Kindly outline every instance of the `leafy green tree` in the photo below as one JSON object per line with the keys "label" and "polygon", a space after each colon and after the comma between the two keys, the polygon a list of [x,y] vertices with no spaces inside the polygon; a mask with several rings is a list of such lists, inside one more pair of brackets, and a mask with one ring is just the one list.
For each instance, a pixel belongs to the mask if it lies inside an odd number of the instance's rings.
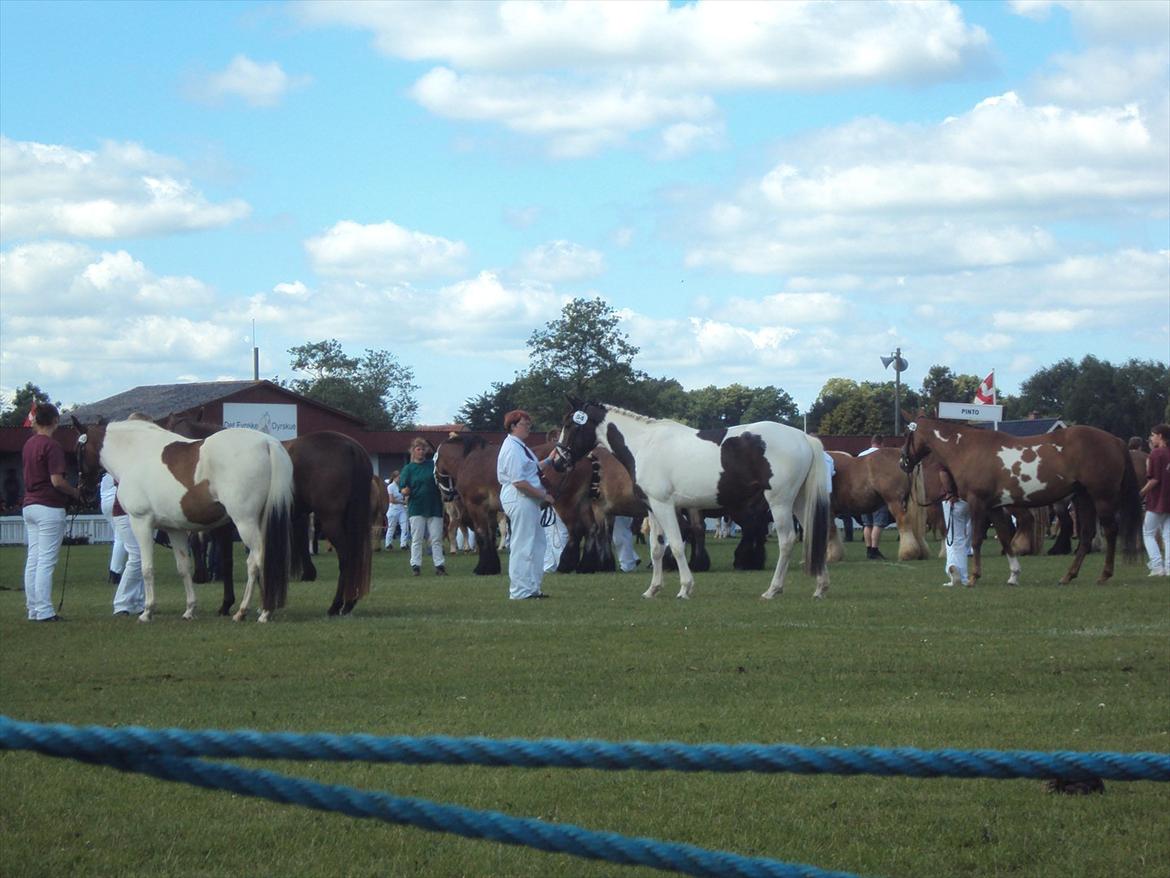
{"label": "leafy green tree", "polygon": [[789,394],[773,386],[753,388],[737,383],[721,388],[710,386],[689,392],[690,401],[688,423],[700,429],[724,427],[761,421],[775,421],[792,425],[798,425],[801,419],[798,408]]}
{"label": "leafy green tree", "polygon": [[[809,413],[809,430],[825,435],[865,435],[879,434],[890,435],[894,430],[895,382],[856,382],[849,379],[834,378],[826,383]],[[908,411],[917,410],[921,404],[920,395],[907,387],[902,387],[899,399],[900,407]]]}
{"label": "leafy green tree", "polygon": [[[15,391],[12,400],[12,408],[4,407],[0,409],[0,426],[17,427],[22,425],[33,403],[50,403],[50,397],[36,385],[28,381],[25,386]],[[57,403],[59,410],[61,405]]]}
{"label": "leafy green tree", "polygon": [[506,413],[515,409],[524,407],[519,401],[516,382],[497,382],[492,384],[491,390],[466,400],[456,416],[456,421],[466,425],[470,430],[483,431],[502,430],[503,418]]}
{"label": "leafy green tree", "polygon": [[934,365],[929,370],[922,383],[920,403],[930,414],[936,413],[939,402],[972,402],[979,387],[982,379],[977,376],[969,374],[955,374],[948,366]]}
{"label": "leafy green tree", "polygon": [[292,380],[287,386],[302,395],[361,418],[372,429],[401,429],[412,424],[417,414],[418,405],[414,395],[418,390],[412,368],[401,365],[390,352],[367,349],[363,357],[357,358],[346,355],[336,338],[289,348],[292,367],[295,371],[309,373],[309,378]]}
{"label": "leafy green tree", "polygon": [[1165,420],[1169,413],[1170,375],[1164,362],[1130,360],[1119,367],[1088,354],[1077,364],[1068,358],[1038,371],[1021,385],[1020,405],[1024,415],[1032,411],[1044,416],[1059,417],[1070,423],[1093,425],[1125,439],[1133,435],[1144,436],[1151,425]]}

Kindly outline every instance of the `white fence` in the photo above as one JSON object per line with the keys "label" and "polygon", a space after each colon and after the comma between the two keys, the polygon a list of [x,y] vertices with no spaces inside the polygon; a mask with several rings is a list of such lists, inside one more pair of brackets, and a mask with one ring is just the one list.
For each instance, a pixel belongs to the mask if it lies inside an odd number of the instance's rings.
{"label": "white fence", "polygon": [[[65,537],[86,537],[89,543],[112,543],[113,538],[112,528],[106,518],[100,514],[80,514],[75,516],[69,516],[66,521]],[[0,545],[25,545],[26,541],[24,521],[21,516],[1,516],[0,521]]]}

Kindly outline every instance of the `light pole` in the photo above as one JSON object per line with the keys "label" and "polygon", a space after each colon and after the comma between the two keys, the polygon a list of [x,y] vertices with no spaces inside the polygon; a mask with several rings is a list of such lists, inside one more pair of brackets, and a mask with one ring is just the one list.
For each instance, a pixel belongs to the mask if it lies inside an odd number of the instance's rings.
{"label": "light pole", "polygon": [[895,372],[894,430],[894,436],[900,436],[901,430],[900,385],[900,374],[908,368],[908,362],[903,358],[899,346],[891,356],[884,356],[880,358],[884,367],[888,368],[892,365]]}

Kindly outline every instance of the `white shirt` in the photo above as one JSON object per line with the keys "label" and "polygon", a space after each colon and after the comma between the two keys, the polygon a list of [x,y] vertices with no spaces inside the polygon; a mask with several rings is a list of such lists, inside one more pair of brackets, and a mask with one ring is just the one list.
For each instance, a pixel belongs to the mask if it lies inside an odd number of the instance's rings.
{"label": "white shirt", "polygon": [[537,458],[528,446],[514,435],[508,434],[503,443],[497,461],[497,478],[502,488],[520,481],[526,481],[534,487],[543,490],[540,480]]}

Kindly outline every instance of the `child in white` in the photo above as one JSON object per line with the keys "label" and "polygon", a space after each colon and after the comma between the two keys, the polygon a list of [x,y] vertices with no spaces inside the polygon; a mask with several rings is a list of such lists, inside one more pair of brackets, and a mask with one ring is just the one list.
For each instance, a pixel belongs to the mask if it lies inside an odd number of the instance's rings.
{"label": "child in white", "polygon": [[944,499],[942,504],[946,531],[946,569],[950,579],[942,584],[948,588],[961,584],[970,588],[968,574],[968,557],[971,541],[971,520],[969,504],[962,499]]}

